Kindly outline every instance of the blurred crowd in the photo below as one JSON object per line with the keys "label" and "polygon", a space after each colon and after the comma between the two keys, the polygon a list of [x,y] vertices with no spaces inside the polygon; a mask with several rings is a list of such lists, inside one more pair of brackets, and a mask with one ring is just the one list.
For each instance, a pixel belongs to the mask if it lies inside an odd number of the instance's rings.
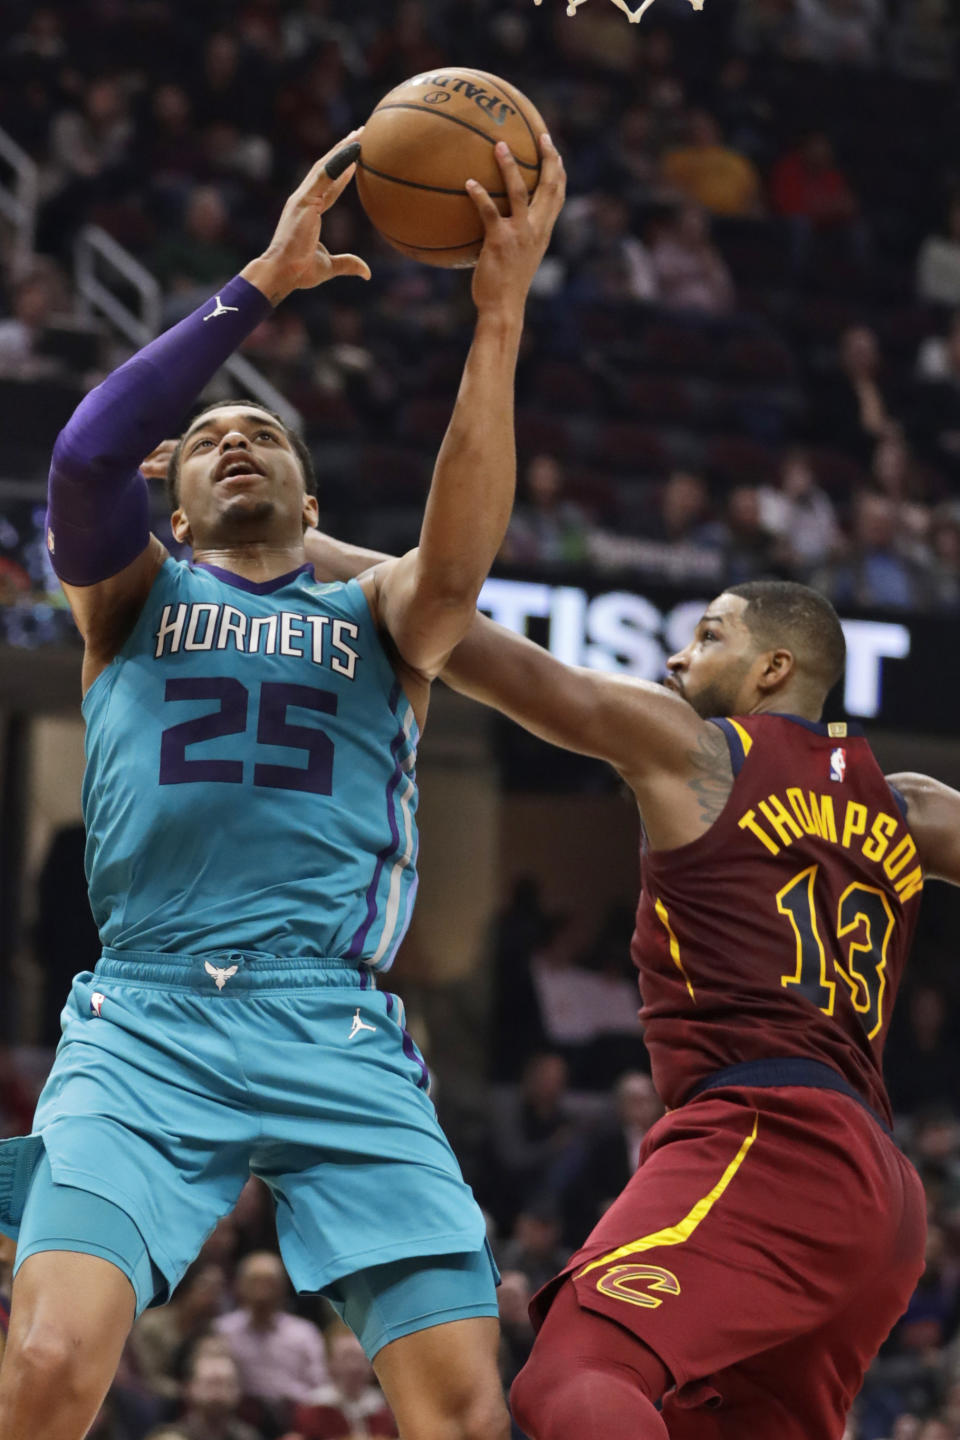
{"label": "blurred crowd", "polygon": [[[42,480],[51,440],[80,392],[124,353],[72,306],[71,244],[83,222],[102,226],[162,281],[167,323],[187,312],[264,245],[285,195],[311,162],[407,75],[459,59],[508,76],[533,96],[566,156],[571,196],[535,291],[519,379],[520,504],[502,558],[524,568],[600,568],[675,583],[773,574],[813,580],[847,608],[955,611],[960,604],[960,109],[956,84],[958,17],[947,0],[731,0],[694,15],[683,0],[661,0],[639,28],[597,0],[569,19],[560,0],[404,0],[395,7],[335,0],[212,0],[200,8],[169,0],[77,0],[69,5],[8,0],[0,58],[0,126],[40,164],[41,198],[34,259],[6,266],[0,324],[0,408],[7,422],[0,477]],[[392,549],[413,541],[436,446],[449,415],[472,318],[465,277],[405,261],[373,234],[354,196],[325,219],[328,244],[369,256],[375,281],[292,299],[250,338],[245,353],[301,409],[321,480],[325,524],[357,540]],[[1,583],[14,597],[32,581],[0,534]]]}

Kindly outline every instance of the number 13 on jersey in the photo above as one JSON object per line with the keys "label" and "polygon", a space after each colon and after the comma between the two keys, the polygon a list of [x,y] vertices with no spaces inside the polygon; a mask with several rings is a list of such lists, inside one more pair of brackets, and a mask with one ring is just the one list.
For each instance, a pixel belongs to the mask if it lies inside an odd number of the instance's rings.
{"label": "number 13 on jersey", "polygon": [[837,986],[834,974],[849,988],[851,1000],[869,1040],[882,1028],[888,946],[897,920],[888,897],[880,888],[861,882],[850,883],[839,899],[834,931],[839,946],[844,950],[844,962],[827,952],[817,923],[816,888],[819,867],[815,863],[798,873],[776,895],[777,909],[793,926],[796,943],[796,970],[780,977],[782,986],[799,986],[801,993],[827,1015],[834,1014]]}

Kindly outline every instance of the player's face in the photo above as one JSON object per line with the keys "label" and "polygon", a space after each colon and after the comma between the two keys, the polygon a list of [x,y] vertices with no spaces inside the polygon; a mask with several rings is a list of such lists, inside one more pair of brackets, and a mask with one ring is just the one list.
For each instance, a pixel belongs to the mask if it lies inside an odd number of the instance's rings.
{"label": "player's face", "polygon": [[691,642],[667,661],[669,677],[665,683],[688,701],[702,718],[750,712],[756,699],[751,678],[764,663],[757,650],[753,636],[742,618],[747,602],[741,597],[723,594],[710,604],[697,626]]}
{"label": "player's face", "polygon": [[198,418],[186,433],[181,452],[178,486],[180,504],[171,521],[176,539],[197,549],[243,543],[289,545],[301,538],[306,525],[317,524],[317,499],[306,493],[299,460],[282,426],[267,413],[250,406],[222,407]]}

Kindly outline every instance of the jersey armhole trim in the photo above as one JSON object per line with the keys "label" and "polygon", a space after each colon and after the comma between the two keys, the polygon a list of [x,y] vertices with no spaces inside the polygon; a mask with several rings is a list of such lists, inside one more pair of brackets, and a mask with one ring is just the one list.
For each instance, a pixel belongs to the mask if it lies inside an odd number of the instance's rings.
{"label": "jersey armhole trim", "polygon": [[906,820],[910,817],[908,816],[909,806],[906,797],[899,789],[888,782],[889,788],[904,819]]}
{"label": "jersey armhole trim", "polygon": [[734,777],[738,777],[747,756],[753,745],[753,739],[745,728],[730,718],[711,717],[709,723],[719,728],[726,738]]}

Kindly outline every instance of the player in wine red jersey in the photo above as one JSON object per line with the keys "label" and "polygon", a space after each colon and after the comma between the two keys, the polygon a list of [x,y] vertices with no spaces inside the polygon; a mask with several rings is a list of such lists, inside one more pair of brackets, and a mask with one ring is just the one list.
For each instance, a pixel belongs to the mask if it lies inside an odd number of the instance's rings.
{"label": "player in wine red jersey", "polygon": [[[922,775],[883,776],[867,742],[853,725],[821,723],[822,708],[845,663],[843,632],[832,606],[812,589],[783,581],[734,586],[710,604],[688,646],[669,661],[667,687],[563,664],[538,646],[480,618],[451,658],[444,679],[556,744],[610,761],[633,788],[642,817],[642,891],[633,946],[643,1001],[641,1016],[657,1089],[670,1111],[648,1132],[634,1178],[559,1276],[534,1298],[537,1342],[512,1391],[514,1415],[531,1440],[840,1440],[865,1370],[911,1296],[924,1265],[925,1201],[918,1175],[893,1143],[880,1061],[926,878],[960,882],[960,794]],[[361,556],[316,535],[306,548],[322,573],[338,573]]]}

